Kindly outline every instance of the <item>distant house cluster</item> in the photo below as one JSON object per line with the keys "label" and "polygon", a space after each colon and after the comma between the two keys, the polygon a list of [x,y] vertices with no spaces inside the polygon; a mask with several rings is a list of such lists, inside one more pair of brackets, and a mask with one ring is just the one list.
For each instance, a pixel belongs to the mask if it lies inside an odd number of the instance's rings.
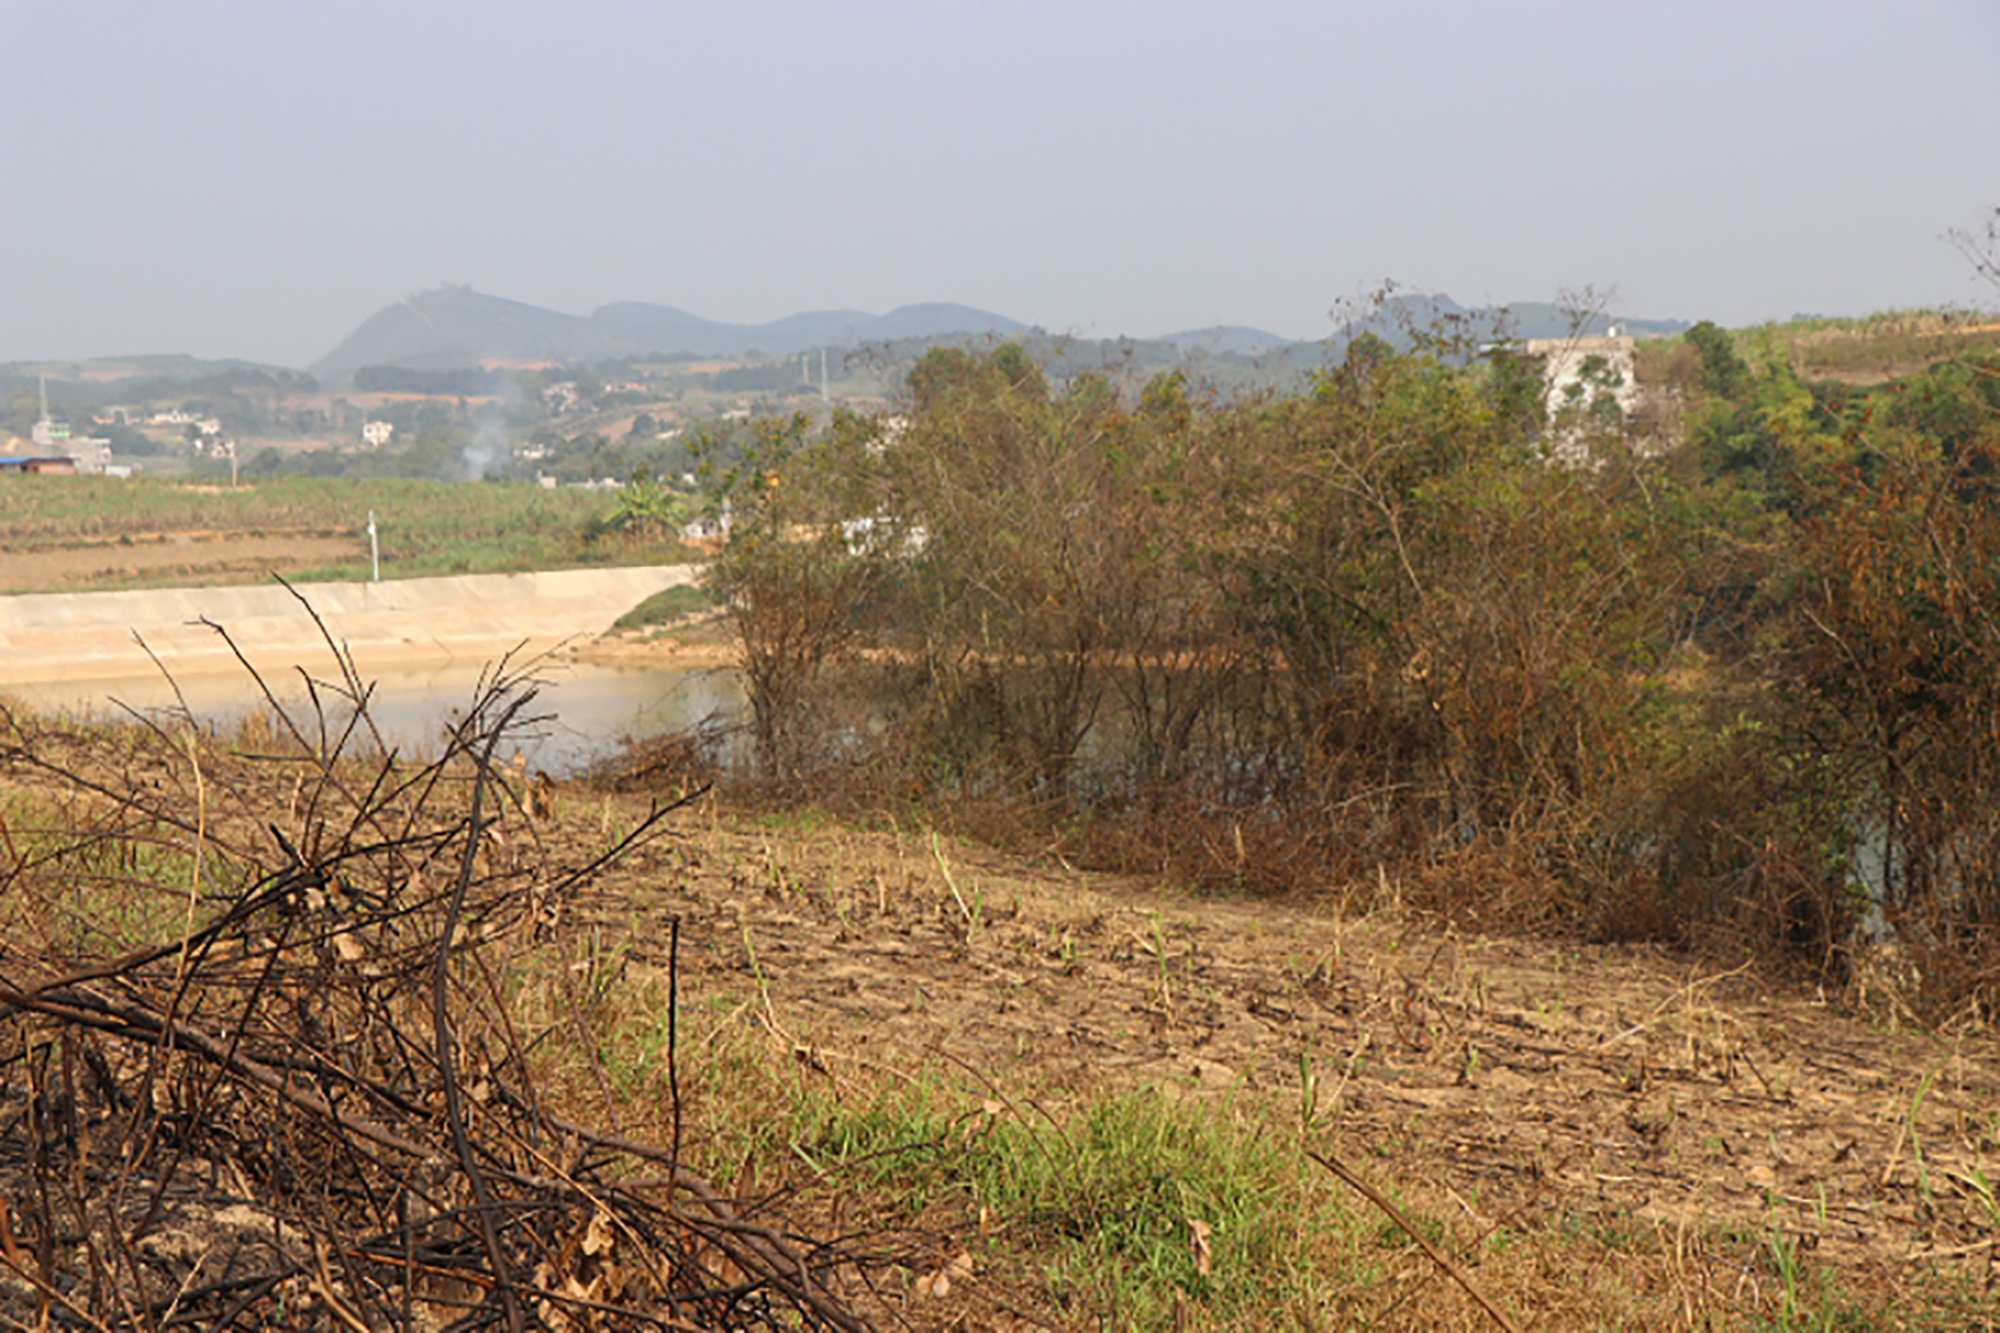
{"label": "distant house cluster", "polygon": [[181,409],[171,409],[153,414],[146,419],[148,425],[163,426],[193,427],[197,434],[205,436],[219,436],[222,430],[221,422],[216,417],[193,414]]}
{"label": "distant house cluster", "polygon": [[49,409],[45,381],[41,387],[41,411],[27,442],[33,453],[18,450],[19,440],[10,441],[4,457],[0,455],[0,471],[57,474],[79,473],[129,475],[129,470],[115,469],[111,462],[111,441],[107,438],[75,434],[70,423],[53,417]]}

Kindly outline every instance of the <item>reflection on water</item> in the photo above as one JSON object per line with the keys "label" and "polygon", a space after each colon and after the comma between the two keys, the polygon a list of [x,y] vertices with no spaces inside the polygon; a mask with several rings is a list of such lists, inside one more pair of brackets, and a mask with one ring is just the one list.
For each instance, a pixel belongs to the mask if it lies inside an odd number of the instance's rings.
{"label": "reflection on water", "polygon": [[[520,717],[535,720],[520,731],[519,747],[531,765],[561,777],[614,751],[621,737],[644,738],[691,728],[713,718],[731,722],[740,716],[743,695],[737,678],[730,669],[623,669],[564,662],[538,669],[539,693]],[[261,702],[255,685],[243,672],[177,676],[173,685],[159,675],[125,679],[7,685],[3,692],[39,709],[114,716],[128,709],[143,711],[176,707],[175,684],[190,710],[201,720],[225,725],[240,719]],[[369,709],[386,743],[415,758],[436,755],[450,719],[472,702],[480,685],[482,666],[372,670],[364,675],[374,686]],[[282,704],[301,720],[312,717],[304,680],[295,673],[268,681]]]}

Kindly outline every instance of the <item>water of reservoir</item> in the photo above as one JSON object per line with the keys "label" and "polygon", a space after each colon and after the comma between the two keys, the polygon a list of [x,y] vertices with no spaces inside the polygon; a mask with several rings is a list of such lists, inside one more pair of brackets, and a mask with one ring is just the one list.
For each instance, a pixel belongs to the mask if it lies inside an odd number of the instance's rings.
{"label": "water of reservoir", "polygon": [[[531,766],[564,777],[616,751],[622,738],[646,738],[693,728],[713,720],[733,723],[740,715],[743,696],[736,674],[726,668],[634,670],[561,662],[537,670],[538,694],[520,716],[537,720],[519,730],[518,746]],[[161,674],[123,679],[7,685],[0,691],[39,710],[108,717],[177,707],[175,684],[190,711],[201,721],[225,725],[242,718],[262,701],[253,682],[239,672],[177,676],[171,685]],[[450,719],[471,704],[481,683],[481,666],[459,666],[370,670],[365,677],[375,685],[369,708],[385,743],[416,759],[437,754]],[[295,674],[269,681],[282,704],[302,718],[311,717],[305,688]],[[501,756],[511,758],[516,745],[504,745]]]}

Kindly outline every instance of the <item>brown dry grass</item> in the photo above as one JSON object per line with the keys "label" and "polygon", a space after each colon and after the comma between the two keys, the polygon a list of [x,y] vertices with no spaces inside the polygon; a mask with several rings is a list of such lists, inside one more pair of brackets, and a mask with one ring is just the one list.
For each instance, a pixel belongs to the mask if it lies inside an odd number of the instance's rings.
{"label": "brown dry grass", "polygon": [[[672,845],[645,852],[606,882],[598,926],[643,959],[659,952],[651,921],[680,919],[687,991],[761,1029],[773,1055],[850,1098],[862,1087],[942,1066],[1012,1090],[1055,1113],[1140,1087],[1301,1129],[1301,1143],[1342,1157],[1411,1205],[1525,1326],[1807,1327],[1844,1309],[1870,1327],[1893,1311],[1938,1310],[1935,1328],[1994,1319],[1994,1254],[2000,1227],[1986,1183],[2000,1177],[2000,1052],[1989,1033],[1904,1030],[1891,1003],[1864,1013],[1762,974],[1752,959],[1716,960],[1465,933],[1396,903],[1397,885],[1360,885],[1350,897],[1378,904],[1360,916],[1342,915],[1333,885],[1321,904],[1192,899],[1156,882],[1085,874],[918,834],[712,811]],[[1340,1327],[1477,1327],[1486,1318],[1418,1249],[1392,1246],[1346,1289]],[[604,799],[563,792],[572,819]]]}

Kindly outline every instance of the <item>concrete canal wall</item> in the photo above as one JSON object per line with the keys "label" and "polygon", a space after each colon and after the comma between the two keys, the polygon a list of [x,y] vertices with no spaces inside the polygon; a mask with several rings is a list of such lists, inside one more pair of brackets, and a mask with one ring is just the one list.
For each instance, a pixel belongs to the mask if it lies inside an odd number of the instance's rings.
{"label": "concrete canal wall", "polygon": [[[231,667],[235,661],[217,626],[222,627],[260,672],[283,671],[299,665],[320,673],[333,665],[312,615],[290,591],[275,585],[0,597],[0,684],[50,680],[120,678],[154,672],[153,657],[170,671],[195,673]],[[538,652],[568,639],[601,633],[650,594],[696,580],[700,566],[678,565],[297,586],[299,592],[363,668],[395,664],[490,659],[519,646]]]}

